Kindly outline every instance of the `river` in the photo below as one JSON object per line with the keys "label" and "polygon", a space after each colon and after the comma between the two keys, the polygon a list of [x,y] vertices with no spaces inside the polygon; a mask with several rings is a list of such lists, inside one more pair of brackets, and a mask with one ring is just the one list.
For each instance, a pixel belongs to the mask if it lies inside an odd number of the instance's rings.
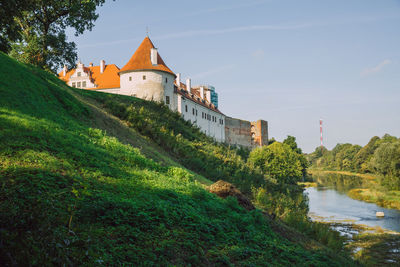
{"label": "river", "polygon": [[[362,224],[373,227],[379,226],[384,229],[400,232],[400,210],[387,209],[377,206],[376,204],[355,200],[347,196],[347,192],[354,188],[365,188],[369,186],[373,186],[369,180],[355,176],[337,174],[323,174],[315,175],[314,173],[313,178],[318,185],[317,187],[310,187],[306,189],[309,199],[309,214],[312,219],[330,221],[351,222],[357,224]],[[383,211],[386,216],[382,218],[376,218],[376,211]]]}

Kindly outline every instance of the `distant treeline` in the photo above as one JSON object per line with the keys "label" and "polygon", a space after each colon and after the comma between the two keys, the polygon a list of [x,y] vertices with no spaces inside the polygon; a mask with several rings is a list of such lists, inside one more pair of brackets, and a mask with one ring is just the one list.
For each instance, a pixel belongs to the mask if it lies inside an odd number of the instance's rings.
{"label": "distant treeline", "polygon": [[399,138],[386,134],[381,138],[376,136],[372,137],[368,144],[363,147],[357,145],[353,145],[348,143],[344,144],[338,144],[330,151],[323,147],[316,148],[314,152],[307,155],[307,158],[312,167],[321,169],[347,171],[361,173],[370,173],[379,175],[381,184],[386,188],[390,190],[400,190],[400,138]]}

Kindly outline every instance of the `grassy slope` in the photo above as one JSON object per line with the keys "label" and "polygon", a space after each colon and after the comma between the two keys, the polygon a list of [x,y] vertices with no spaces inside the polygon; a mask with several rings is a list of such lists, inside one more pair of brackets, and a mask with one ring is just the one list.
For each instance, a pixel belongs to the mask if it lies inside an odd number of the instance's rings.
{"label": "grassy slope", "polygon": [[[1,244],[0,261],[10,264],[50,264],[111,264],[132,263],[141,264],[212,265],[229,264],[252,265],[288,265],[295,262],[299,265],[344,265],[339,259],[334,260],[318,248],[314,251],[304,249],[273,232],[264,216],[258,211],[246,212],[232,199],[223,200],[206,192],[195,178],[207,183],[206,179],[188,171],[172,160],[158,147],[116,120],[112,120],[85,100],[74,96],[76,91],[66,87],[55,77],[33,68],[22,65],[0,53],[0,190],[0,226]],[[129,144],[141,147],[143,152]]]}

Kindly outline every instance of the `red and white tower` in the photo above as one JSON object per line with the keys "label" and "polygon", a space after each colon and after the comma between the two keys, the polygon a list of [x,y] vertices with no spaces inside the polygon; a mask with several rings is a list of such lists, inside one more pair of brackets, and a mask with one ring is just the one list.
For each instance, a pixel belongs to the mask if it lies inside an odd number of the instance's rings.
{"label": "red and white tower", "polygon": [[320,120],[320,137],[321,149],[323,146],[323,133],[322,126],[323,122],[321,118]]}

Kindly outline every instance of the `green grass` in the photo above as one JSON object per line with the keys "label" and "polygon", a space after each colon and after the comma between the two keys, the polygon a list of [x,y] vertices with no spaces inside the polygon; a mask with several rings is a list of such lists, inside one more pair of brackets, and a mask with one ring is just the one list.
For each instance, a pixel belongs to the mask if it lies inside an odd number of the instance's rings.
{"label": "green grass", "polygon": [[264,176],[261,170],[251,167],[247,164],[245,159],[240,155],[240,150],[217,142],[207,136],[189,122],[182,119],[181,115],[176,112],[171,112],[167,106],[160,104],[126,96],[101,93],[91,91],[81,90],[77,92],[82,98],[87,99],[94,100],[98,106],[122,120],[130,127],[156,144],[182,165],[196,173],[201,175],[212,181],[216,181],[222,179],[234,183],[243,193],[250,194],[252,187],[258,187],[265,184]]}
{"label": "green grass", "polygon": [[380,188],[380,190],[375,188],[376,189],[370,188],[364,188],[360,189],[353,189],[348,192],[349,196],[355,199],[377,204],[382,207],[394,209],[400,209],[400,191],[391,191]]}
{"label": "green grass", "polygon": [[[92,105],[106,96],[100,92],[90,94],[69,88],[55,77],[33,67],[22,65],[0,53],[0,166],[0,261],[8,265],[230,265],[257,266],[261,265],[340,266],[353,263],[347,259],[335,256],[321,246],[307,249],[288,240],[272,230],[268,220],[258,209],[248,213],[231,198],[223,200],[205,191],[202,184],[211,183],[205,177],[183,167],[188,165],[188,161],[177,157],[177,161],[160,145]],[[212,142],[203,136],[199,139],[198,130],[188,125],[166,109],[160,108],[172,118],[177,118],[180,134],[201,142]],[[228,170],[219,165],[218,174],[228,173],[241,161],[237,158]],[[130,118],[140,121],[146,125],[146,117]],[[239,179],[244,174],[238,173],[234,178]]]}

